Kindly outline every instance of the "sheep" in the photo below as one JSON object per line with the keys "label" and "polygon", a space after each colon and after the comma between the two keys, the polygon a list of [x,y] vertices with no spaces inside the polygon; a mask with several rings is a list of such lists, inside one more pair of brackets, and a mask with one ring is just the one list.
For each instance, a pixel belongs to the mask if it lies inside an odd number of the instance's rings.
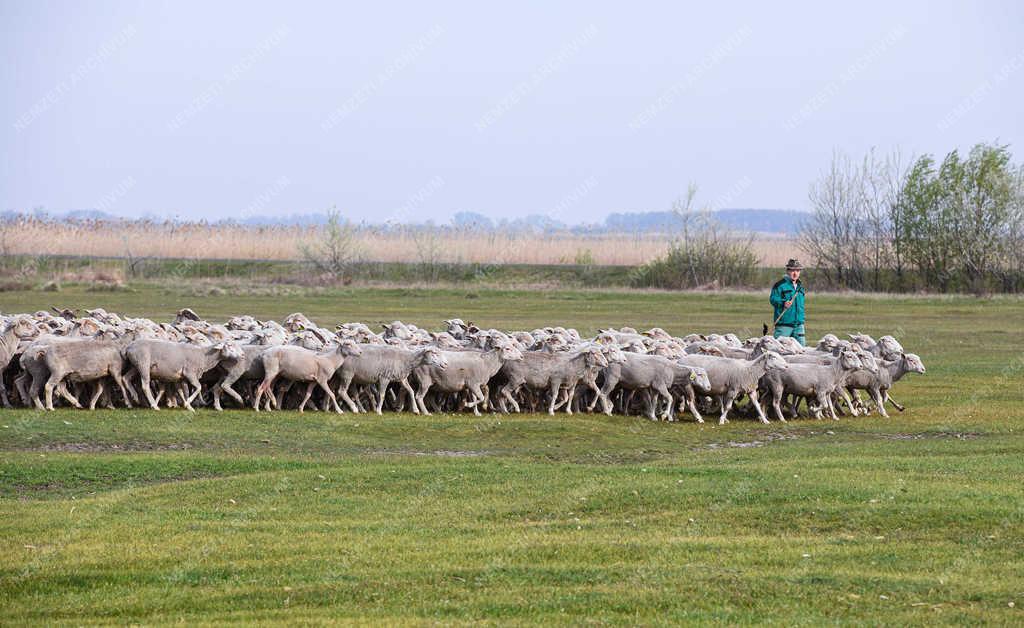
{"label": "sheep", "polygon": [[284,329],[290,332],[296,332],[313,327],[315,327],[315,324],[303,314],[296,312],[285,318]]}
{"label": "sheep", "polygon": [[690,370],[690,374],[682,378],[678,378],[678,371],[673,386],[682,388],[682,397],[679,406],[679,412],[682,412],[684,403],[698,423],[704,423],[703,418],[696,406],[696,394],[694,387],[698,388],[705,393],[709,392],[711,388],[710,380],[707,371],[703,367],[693,366],[686,366],[677,361],[676,364],[682,366]]}
{"label": "sheep", "polygon": [[819,407],[814,411],[816,418],[821,419],[822,409],[827,409],[832,419],[838,420],[830,395],[842,387],[850,373],[865,366],[854,351],[847,349],[841,351],[836,360],[815,364],[793,363],[786,369],[764,375],[763,383],[772,395],[772,405],[779,420],[785,422],[780,403],[785,392],[799,396],[816,397]]}
{"label": "sheep", "polygon": [[89,409],[94,411],[96,403],[103,391],[102,378],[111,377],[121,390],[127,407],[131,408],[130,384],[127,384],[123,376],[125,361],[122,352],[126,341],[84,339],[68,339],[67,342],[45,344],[37,350],[36,357],[42,360],[49,372],[49,376],[44,386],[46,401],[45,406],[47,410],[53,410],[53,389],[66,378],[75,382],[99,382],[89,404]]}
{"label": "sheep", "polygon": [[885,335],[879,338],[877,342],[869,335],[860,333],[848,334],[852,342],[860,346],[871,353],[874,357],[881,357],[888,360],[894,359],[904,352],[902,345],[891,335]]}
{"label": "sheep", "polygon": [[[567,413],[572,414],[572,399],[577,383],[587,378],[589,373],[608,366],[608,361],[603,351],[598,346],[589,346],[572,353],[554,353],[542,351],[530,351],[522,353],[524,359],[505,362],[501,370],[507,381],[499,392],[502,409],[506,411],[506,401],[510,402],[517,413],[521,409],[513,395],[524,385],[535,390],[548,390],[549,396],[548,415],[554,415],[556,409],[565,403]],[[566,401],[557,401],[564,386],[567,390]]]}
{"label": "sheep", "polygon": [[[612,415],[612,406],[608,395],[618,386],[630,390],[653,390],[658,398],[666,401],[665,408],[660,417],[666,420],[670,418],[674,403],[670,390],[679,381],[699,381],[702,388],[711,388],[705,372],[699,372],[698,368],[674,362],[660,356],[627,353],[625,362],[609,366],[602,371],[603,382],[600,395],[605,414]],[[647,404],[648,418],[655,420],[655,403]]]}
{"label": "sheep", "polygon": [[709,393],[717,397],[721,408],[719,424],[728,423],[727,415],[739,394],[745,394],[750,398],[761,422],[767,424],[768,420],[758,401],[758,382],[768,372],[787,370],[791,366],[775,351],[767,351],[750,360],[693,354],[680,359],[678,363],[689,366],[700,366],[706,369],[710,382]]}
{"label": "sheep", "polygon": [[[223,410],[220,402],[221,392],[225,392],[239,404],[245,408],[246,403],[240,394],[233,387],[235,383],[241,380],[252,381],[262,381],[264,374],[262,355],[268,347],[264,345],[244,345],[240,347],[243,354],[241,358],[234,360],[224,360],[218,366],[225,373],[213,387],[214,408],[219,411]],[[266,403],[270,403],[269,397]]]}
{"label": "sheep", "polygon": [[871,372],[867,370],[857,370],[846,379],[846,390],[855,396],[857,390],[867,390],[880,414],[886,418],[890,418],[884,406],[885,401],[889,401],[898,410],[902,412],[905,408],[889,397],[888,392],[894,383],[908,373],[917,373],[922,374],[926,372],[923,362],[916,354],[901,353],[896,360],[882,360],[876,372]]}
{"label": "sheep", "polygon": [[[43,359],[42,349],[51,344],[71,342],[82,340],[78,338],[71,338],[60,336],[41,336],[36,340],[29,343],[21,351],[19,362],[21,374],[14,382],[20,398],[25,405],[32,404],[39,410],[46,410],[43,400],[43,389],[50,373]],[[77,408],[82,408],[79,400],[62,384],[56,387],[56,391],[66,400]]]}
{"label": "sheep", "polygon": [[4,321],[0,327],[0,401],[6,409],[11,407],[3,377],[4,372],[17,352],[22,341],[38,336],[38,331],[29,318],[24,316],[17,316]]}
{"label": "sheep", "polygon": [[362,348],[351,340],[346,340],[324,353],[317,353],[299,346],[289,345],[277,346],[266,349],[261,355],[265,377],[257,389],[253,405],[254,410],[259,411],[259,404],[262,396],[268,392],[279,374],[292,382],[301,381],[309,382],[298,412],[302,412],[312,393],[314,386],[319,385],[338,414],[343,413],[334,394],[329,385],[329,381],[347,357],[362,355]]}
{"label": "sheep", "polygon": [[348,393],[351,383],[376,385],[378,396],[375,410],[378,415],[382,414],[385,393],[389,384],[394,381],[399,383],[413,402],[413,412],[419,415],[420,409],[415,400],[415,394],[408,380],[409,375],[418,367],[432,367],[444,372],[448,365],[448,361],[441,349],[429,346],[420,349],[412,350],[389,346],[364,346],[360,355],[345,360],[337,371],[338,382],[337,393],[355,414],[360,411]]}
{"label": "sheep", "polygon": [[[746,391],[743,382],[730,382],[731,370],[747,370],[773,351],[794,367],[835,368],[843,351],[854,351],[864,365],[883,364],[882,372],[859,369],[850,373],[845,385],[830,392],[829,412],[838,412],[845,397],[855,415],[867,410],[856,395],[866,389],[883,414],[886,400],[903,410],[887,393],[893,381],[906,372],[924,372],[918,357],[907,354],[891,335],[875,340],[863,334],[851,334],[852,342],[827,333],[814,347],[795,347],[789,340],[758,337],[742,342],[733,334],[692,334],[676,337],[655,326],[642,333],[631,327],[604,330],[593,339],[583,340],[575,329],[551,325],[525,332],[484,329],[456,318],[443,321],[449,331],[434,333],[402,321],[387,323],[379,335],[362,323],[341,323],[335,332],[319,327],[301,313],[288,316],[282,324],[245,315],[229,317],[224,324],[206,321],[185,307],[170,324],[126,317],[97,308],[79,317],[75,310],[54,308],[18,317],[0,317],[0,366],[10,365],[22,403],[52,409],[54,392],[78,407],[83,382],[95,383],[89,407],[100,401],[112,408],[109,381],[119,374],[111,346],[129,343],[144,335],[160,340],[168,351],[205,352],[216,369],[191,363],[179,373],[157,374],[166,364],[150,365],[144,404],[160,406],[167,382],[173,384],[165,404],[191,407],[196,396],[205,403],[205,387],[213,391],[213,407],[220,409],[224,392],[243,405],[250,405],[259,386],[236,392],[237,382],[265,383],[264,353],[273,348],[283,356],[312,357],[314,364],[344,343],[357,343],[372,356],[340,360],[327,384],[335,394],[334,409],[327,393],[315,403],[339,411],[344,404],[360,412],[360,394],[372,397],[375,410],[380,413],[396,391],[395,382],[413,399],[413,412],[426,411],[425,393],[435,391],[430,404],[460,402],[478,414],[493,401],[504,412],[547,394],[546,409],[553,414],[564,405],[568,414],[579,408],[592,410],[598,401],[611,406],[610,394],[620,387],[626,392],[617,402],[629,411],[636,391],[646,400],[645,415],[672,416],[673,398],[679,401],[677,412],[689,408],[697,420],[703,420],[696,404],[701,378],[707,379],[708,391],[718,399],[724,420],[740,395],[748,394],[762,419],[767,391]],[[317,383],[315,377],[288,378],[286,363],[277,367],[286,389],[269,394],[274,384],[264,388],[256,407],[280,407],[283,396],[295,381],[307,381],[307,404]],[[359,369],[385,354],[405,360],[418,353],[422,362],[398,367],[398,376]],[[128,373],[121,377],[127,407],[140,400],[130,383],[135,376],[144,377],[125,349]],[[662,369],[647,387],[622,380],[637,375],[630,365],[657,363]],[[455,362],[457,369],[447,374],[433,354]],[[219,345],[236,347],[218,357],[213,355]],[[10,401],[0,378],[0,402]],[[820,416],[826,403],[811,404]],[[500,358],[518,352],[522,361]],[[857,403],[848,402],[851,391]]]}
{"label": "sheep", "polygon": [[202,321],[202,318],[197,315],[191,308],[183,308],[177,312],[176,316],[173,322],[174,325],[179,325],[186,321]]}
{"label": "sheep", "polygon": [[523,360],[523,352],[511,343],[506,343],[486,351],[469,350],[463,351],[444,351],[443,355],[447,362],[447,368],[442,369],[436,366],[424,365],[415,368],[413,372],[416,377],[418,384],[416,399],[422,413],[429,416],[424,400],[428,391],[435,387],[444,392],[453,393],[467,391],[472,395],[472,399],[464,405],[472,408],[476,416],[480,416],[479,406],[486,401],[487,396],[482,389],[507,361]]}
{"label": "sheep", "polygon": [[235,343],[219,343],[211,346],[203,347],[154,339],[142,339],[133,341],[125,350],[125,356],[138,373],[142,389],[151,408],[159,411],[159,406],[150,387],[151,378],[158,381],[178,384],[185,381],[196,389],[188,396],[179,388],[183,404],[189,411],[194,410],[190,404],[201,391],[200,377],[224,360],[237,360],[245,356]]}

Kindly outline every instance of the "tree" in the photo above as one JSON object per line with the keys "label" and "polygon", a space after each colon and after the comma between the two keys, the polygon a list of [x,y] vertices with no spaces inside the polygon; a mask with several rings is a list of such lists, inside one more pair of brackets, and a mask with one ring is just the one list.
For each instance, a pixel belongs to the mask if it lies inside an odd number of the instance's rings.
{"label": "tree", "polygon": [[949,153],[937,169],[931,156],[919,157],[908,174],[902,195],[904,222],[899,238],[907,253],[908,259],[919,271],[926,286],[946,291],[958,286],[979,293],[987,292],[995,275],[1002,275],[1004,285],[1008,279],[1004,271],[1013,266],[1022,244],[1022,170],[1012,165],[1008,146],[979,144],[972,148],[966,159],[955,150]]}
{"label": "tree", "polygon": [[320,228],[318,237],[311,242],[300,246],[303,257],[317,271],[334,281],[345,281],[350,279],[355,265],[362,261],[362,247],[359,241],[356,227],[350,222],[343,219],[334,206],[327,213],[327,222]]}
{"label": "tree", "polygon": [[749,234],[740,234],[726,228],[715,219],[709,208],[693,211],[693,204],[697,190],[695,186],[690,185],[686,198],[674,201],[673,210],[679,221],[679,229],[665,256],[657,259],[639,268],[633,278],[634,285],[676,289],[731,286],[749,286],[753,280],[759,260],[752,247],[753,236]]}
{"label": "tree", "polygon": [[802,226],[800,232],[801,248],[810,257],[827,280],[838,285],[857,287],[860,262],[858,254],[859,244],[857,237],[857,207],[864,197],[862,174],[845,154],[836,151],[827,170],[810,187],[809,193],[812,215]]}
{"label": "tree", "polygon": [[897,233],[904,221],[901,194],[906,174],[897,150],[880,158],[873,148],[858,164],[843,152],[835,151],[828,169],[810,186],[809,200],[813,214],[800,228],[801,248],[815,264],[828,283],[847,288],[882,290],[887,284],[883,274],[894,265],[902,268],[903,251],[897,240]]}

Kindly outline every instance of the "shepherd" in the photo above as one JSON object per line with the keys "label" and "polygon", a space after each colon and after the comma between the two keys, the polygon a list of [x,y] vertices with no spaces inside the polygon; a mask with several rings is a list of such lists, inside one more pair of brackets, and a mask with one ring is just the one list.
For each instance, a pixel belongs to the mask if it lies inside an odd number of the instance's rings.
{"label": "shepherd", "polygon": [[794,337],[801,345],[806,346],[804,322],[805,324],[805,291],[799,279],[803,266],[797,259],[788,259],[785,276],[773,285],[770,294],[770,302],[774,309],[774,337]]}

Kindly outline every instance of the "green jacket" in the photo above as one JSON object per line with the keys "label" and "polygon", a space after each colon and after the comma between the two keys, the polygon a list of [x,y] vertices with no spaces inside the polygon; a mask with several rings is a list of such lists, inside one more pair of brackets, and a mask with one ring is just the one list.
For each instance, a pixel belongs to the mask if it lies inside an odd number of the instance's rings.
{"label": "green jacket", "polygon": [[[795,290],[792,282],[789,277],[785,276],[773,285],[770,294],[770,302],[774,308],[773,320],[782,316],[776,324],[790,326],[805,324],[805,310],[804,305],[805,291],[800,280],[797,280]],[[785,302],[794,299],[793,305],[783,314],[785,307]]]}

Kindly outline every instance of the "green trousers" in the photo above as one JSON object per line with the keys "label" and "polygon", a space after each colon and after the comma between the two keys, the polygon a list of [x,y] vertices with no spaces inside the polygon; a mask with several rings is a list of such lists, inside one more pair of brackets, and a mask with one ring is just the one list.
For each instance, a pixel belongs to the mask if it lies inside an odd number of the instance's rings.
{"label": "green trousers", "polygon": [[774,332],[774,338],[785,337],[794,337],[802,346],[806,346],[805,331],[803,323],[796,325],[776,325]]}

